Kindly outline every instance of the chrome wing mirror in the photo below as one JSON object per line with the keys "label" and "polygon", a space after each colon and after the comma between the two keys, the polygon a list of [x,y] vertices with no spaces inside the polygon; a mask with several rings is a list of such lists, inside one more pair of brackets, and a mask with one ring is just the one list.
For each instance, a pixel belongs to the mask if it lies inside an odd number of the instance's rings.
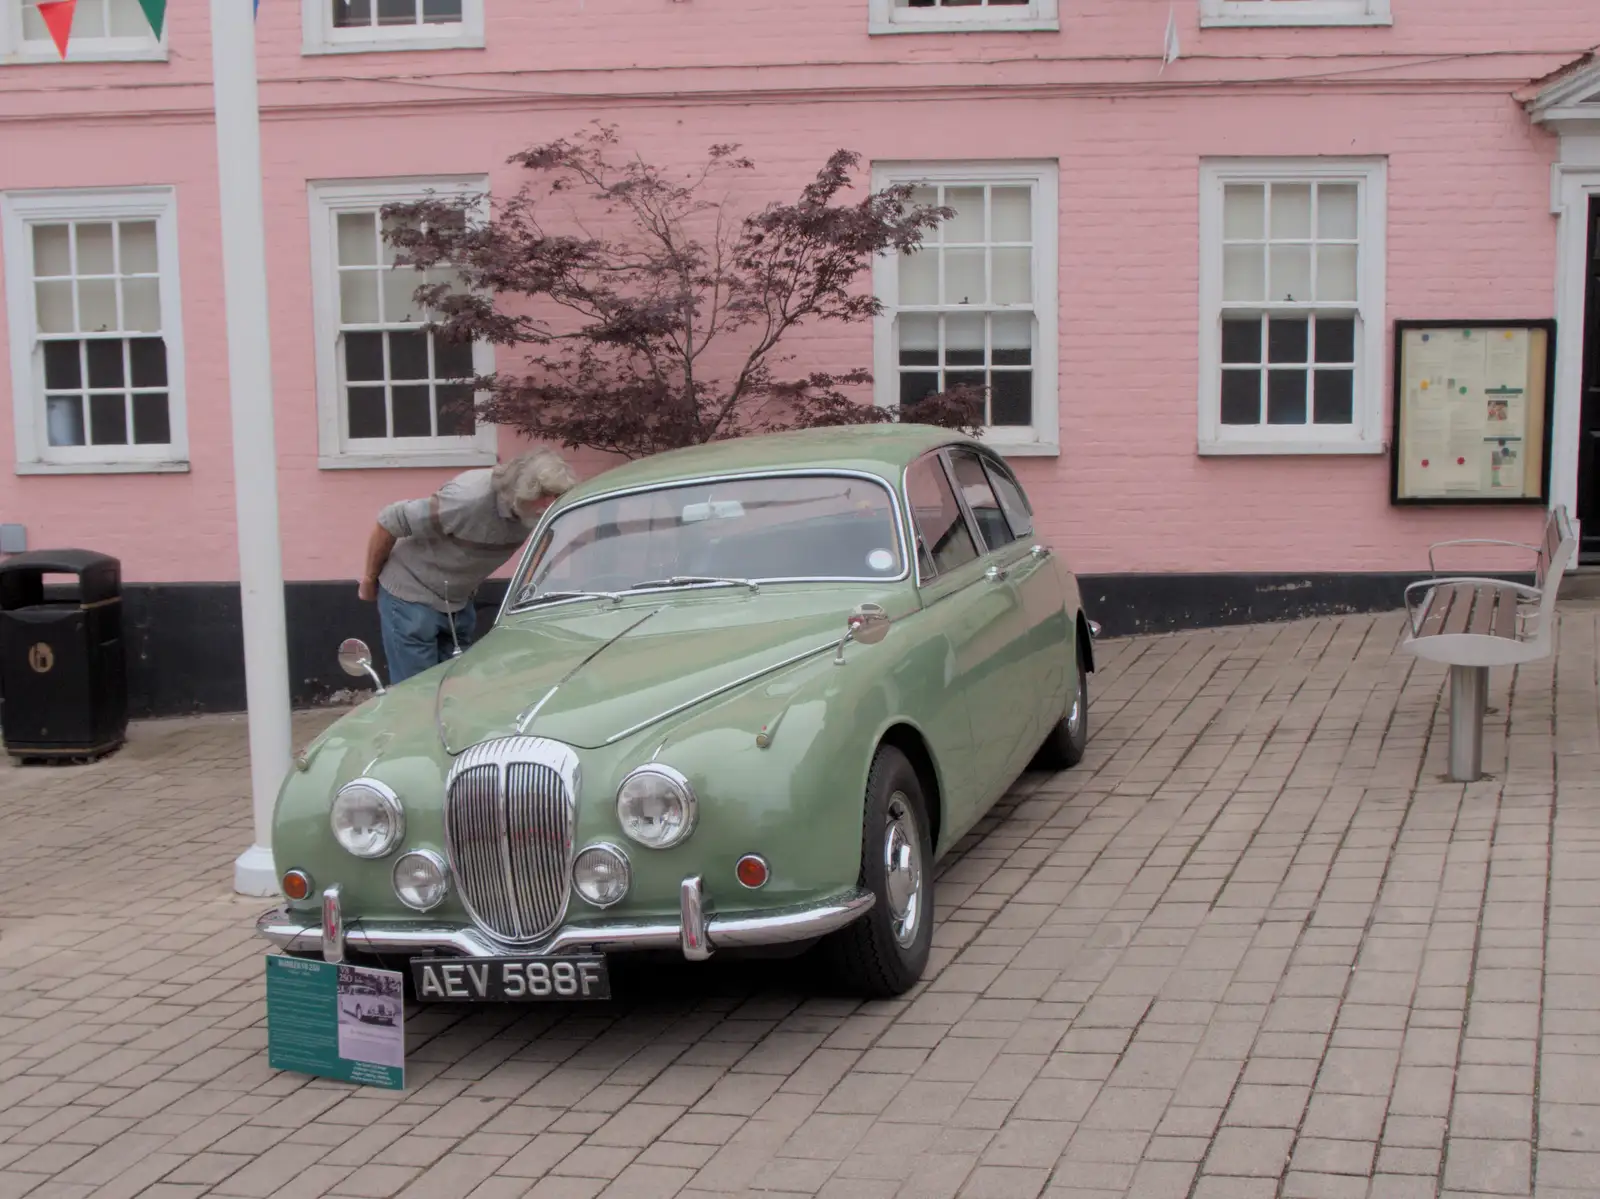
{"label": "chrome wing mirror", "polygon": [[887,634],[891,621],[885,610],[879,605],[868,602],[858,605],[847,619],[847,629],[840,641],[834,663],[839,666],[844,664],[844,650],[846,645],[852,642],[864,645],[872,645],[881,642]]}
{"label": "chrome wing mirror", "polygon": [[354,677],[369,677],[375,685],[378,694],[386,694],[386,689],[373,666],[371,653],[367,645],[359,639],[351,638],[342,642],[338,651],[338,661],[341,668],[347,675]]}

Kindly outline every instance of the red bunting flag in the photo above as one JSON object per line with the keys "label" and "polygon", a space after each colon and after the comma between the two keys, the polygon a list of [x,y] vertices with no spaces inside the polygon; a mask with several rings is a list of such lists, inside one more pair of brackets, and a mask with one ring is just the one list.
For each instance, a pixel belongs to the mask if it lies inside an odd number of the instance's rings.
{"label": "red bunting flag", "polygon": [[140,5],[153,31],[158,39],[163,35],[164,17],[167,0],[139,0]]}
{"label": "red bunting flag", "polygon": [[65,59],[67,55],[77,0],[50,0],[38,4],[37,11],[47,27],[57,47],[61,57]]}

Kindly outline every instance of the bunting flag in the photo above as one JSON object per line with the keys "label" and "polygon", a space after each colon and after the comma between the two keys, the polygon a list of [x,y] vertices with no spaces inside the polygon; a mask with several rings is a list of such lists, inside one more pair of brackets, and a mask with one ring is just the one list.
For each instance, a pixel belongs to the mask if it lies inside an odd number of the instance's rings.
{"label": "bunting flag", "polygon": [[60,56],[65,59],[67,55],[77,0],[48,0],[38,4],[37,9],[59,51]]}
{"label": "bunting flag", "polygon": [[162,35],[163,31],[166,0],[139,0],[140,5],[155,35],[159,39]]}
{"label": "bunting flag", "polygon": [[1181,51],[1176,20],[1175,7],[1169,6],[1169,19],[1166,30],[1162,66],[1157,74],[1164,73],[1165,68],[1180,57]]}

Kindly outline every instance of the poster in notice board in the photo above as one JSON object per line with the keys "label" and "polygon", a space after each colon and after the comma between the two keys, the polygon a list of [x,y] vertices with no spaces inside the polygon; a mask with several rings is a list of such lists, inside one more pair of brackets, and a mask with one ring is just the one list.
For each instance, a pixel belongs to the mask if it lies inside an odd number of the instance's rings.
{"label": "poster in notice board", "polygon": [[1394,421],[1391,502],[1396,504],[1545,504],[1548,498],[1550,440],[1549,415],[1553,392],[1554,320],[1531,321],[1397,321],[1395,325]]}
{"label": "poster in notice board", "polygon": [[405,1089],[405,1050],[403,976],[396,972],[276,955],[265,955],[269,1067],[390,1089]]}

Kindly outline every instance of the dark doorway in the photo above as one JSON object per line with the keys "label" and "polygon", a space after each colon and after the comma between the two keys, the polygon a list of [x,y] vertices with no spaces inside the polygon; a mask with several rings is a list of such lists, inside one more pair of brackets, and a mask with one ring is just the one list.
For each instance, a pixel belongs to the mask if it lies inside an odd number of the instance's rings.
{"label": "dark doorway", "polygon": [[1584,337],[1584,359],[1579,450],[1577,517],[1581,524],[1580,563],[1600,565],[1600,196],[1590,199],[1589,216]]}

